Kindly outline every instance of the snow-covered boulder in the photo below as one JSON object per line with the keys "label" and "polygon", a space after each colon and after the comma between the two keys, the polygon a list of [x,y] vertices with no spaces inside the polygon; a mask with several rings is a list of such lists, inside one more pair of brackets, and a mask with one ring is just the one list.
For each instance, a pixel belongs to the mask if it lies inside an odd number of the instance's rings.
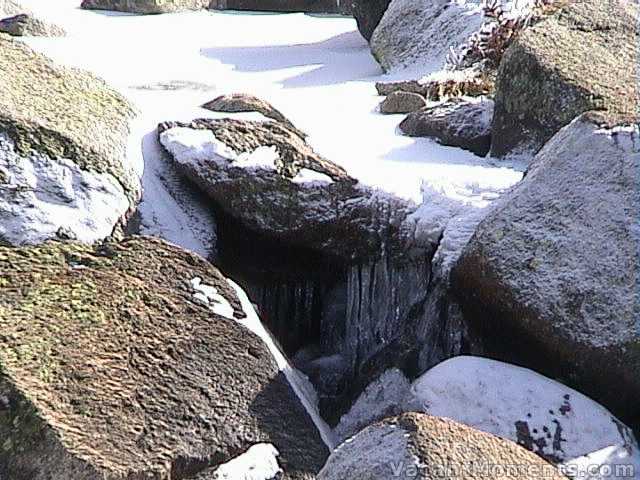
{"label": "snow-covered boulder", "polygon": [[592,113],[579,117],[553,137],[535,158],[523,181],[497,201],[493,210],[480,224],[452,272],[452,291],[462,305],[466,318],[484,335],[488,355],[533,368],[553,378],[559,378],[600,402],[623,419],[640,419],[640,306],[638,291],[640,243],[638,189],[638,173],[640,166],[640,137],[637,123],[610,127],[608,116]]}
{"label": "snow-covered boulder", "polygon": [[228,119],[212,120],[202,119],[187,123],[170,122],[159,125],[159,140],[181,170],[207,193],[219,208],[241,225],[255,232],[291,245],[302,246],[348,260],[380,255],[384,243],[402,244],[398,231],[399,225],[414,206],[410,203],[359,184],[345,172],[343,168],[315,153],[306,142],[290,130],[275,122],[257,122]]}
{"label": "snow-covered boulder", "polygon": [[[210,467],[220,467],[214,478],[224,478],[229,466],[220,465],[231,460],[236,466],[254,462],[259,453],[249,448],[260,443],[271,443],[269,466],[274,469],[276,460],[286,479],[312,479],[328,457],[333,438],[317,414],[304,382],[292,370],[261,324],[244,292],[225,278],[211,264],[196,255],[149,237],[135,237],[119,243],[105,243],[94,248],[74,243],[49,242],[35,247],[0,247],[0,431],[0,477],[8,479],[74,479],[189,478]],[[242,461],[232,458],[249,449]]]}
{"label": "snow-covered boulder", "polygon": [[417,93],[398,91],[392,93],[380,104],[379,109],[382,114],[405,114],[417,111],[427,106],[427,102],[423,96]]}
{"label": "snow-covered boulder", "polygon": [[149,14],[172,13],[187,10],[198,10],[207,8],[212,0],[83,0],[80,7],[85,9],[108,10],[134,13]]}
{"label": "snow-covered boulder", "polygon": [[318,480],[344,480],[353,479],[388,480],[393,478],[429,480],[439,478],[452,479],[509,478],[518,480],[547,478],[554,480],[566,479],[557,469],[532,453],[512,442],[449,420],[418,413],[407,413],[370,426],[335,449],[318,476]]}
{"label": "snow-covered boulder", "polygon": [[410,113],[400,125],[400,130],[406,135],[418,137],[430,137],[445,145],[459,147],[471,151],[480,156],[486,156],[490,149],[491,143],[491,128],[494,106],[493,100],[482,98],[475,99],[469,98],[454,98],[440,104]]}
{"label": "snow-covered boulder", "polygon": [[501,62],[496,83],[496,108],[493,127],[494,133],[492,156],[501,157],[513,154],[533,155],[558,131],[580,114],[590,110],[606,110],[617,115],[632,117],[637,114],[637,71],[638,57],[637,22],[640,12],[637,2],[622,0],[586,0],[577,2],[568,2],[560,11],[523,32],[506,52]]}
{"label": "snow-covered boulder", "polygon": [[92,242],[107,237],[134,206],[139,196],[140,184],[136,169],[126,163],[126,147],[132,108],[125,99],[94,76],[80,71],[58,67],[46,58],[7,36],[0,34],[0,160],[0,244],[32,244],[60,236],[76,238],[84,242]]}
{"label": "snow-covered boulder", "polygon": [[366,40],[370,40],[375,29],[378,25],[392,0],[353,0],[352,3],[353,16],[355,17],[359,31]]}
{"label": "snow-covered boulder", "polygon": [[466,41],[474,32],[478,31],[483,21],[481,0],[393,0],[372,36],[370,44],[374,56],[386,72],[409,68],[417,73],[426,73],[443,67],[451,47],[457,47]]}
{"label": "snow-covered boulder", "polygon": [[0,20],[0,32],[8,33],[13,36],[30,36],[53,37],[58,37],[65,36],[66,32],[60,27],[56,25],[50,24],[30,14],[23,13]]}
{"label": "snow-covered boulder", "polygon": [[632,431],[603,407],[580,393],[564,385],[524,368],[484,358],[463,356],[448,360],[431,369],[416,380],[411,387],[412,398],[408,401],[406,408],[448,418],[517,443],[540,456],[555,464],[573,461],[579,458],[610,447],[615,447],[628,452],[628,458],[640,459],[640,453]]}

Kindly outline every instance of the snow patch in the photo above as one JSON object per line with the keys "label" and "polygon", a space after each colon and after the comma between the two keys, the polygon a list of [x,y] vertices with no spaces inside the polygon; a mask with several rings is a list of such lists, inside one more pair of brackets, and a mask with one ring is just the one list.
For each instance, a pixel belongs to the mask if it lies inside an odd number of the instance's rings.
{"label": "snow patch", "polygon": [[203,283],[201,277],[195,277],[189,282],[194,291],[193,297],[199,301],[209,306],[210,310],[217,314],[233,320],[235,320],[234,315],[234,309],[230,304],[218,291],[215,287]]}
{"label": "snow patch", "polygon": [[235,320],[260,337],[268,348],[280,370],[283,372],[289,383],[310,416],[329,450],[333,449],[336,443],[333,433],[319,413],[317,395],[313,387],[306,377],[290,365],[288,360],[275,343],[272,337],[259,318],[253,305],[242,288],[231,280],[227,278],[228,282],[236,292],[247,318]]}
{"label": "snow patch", "polygon": [[303,168],[292,180],[292,182],[303,185],[320,184],[324,185],[328,184],[333,183],[333,179],[326,174],[305,168]]}
{"label": "snow patch", "polygon": [[212,477],[213,480],[268,480],[275,479],[282,471],[278,463],[279,452],[272,444],[262,443],[251,446],[246,452],[223,464],[214,471]]}
{"label": "snow patch", "polygon": [[111,234],[116,224],[124,217],[130,206],[129,201],[120,183],[110,174],[83,170],[71,160],[63,158],[53,159],[40,152],[34,152],[25,156],[17,152],[14,142],[4,133],[0,131],[0,237],[10,244],[36,244],[56,237],[59,230],[82,242],[89,243],[103,239]]}

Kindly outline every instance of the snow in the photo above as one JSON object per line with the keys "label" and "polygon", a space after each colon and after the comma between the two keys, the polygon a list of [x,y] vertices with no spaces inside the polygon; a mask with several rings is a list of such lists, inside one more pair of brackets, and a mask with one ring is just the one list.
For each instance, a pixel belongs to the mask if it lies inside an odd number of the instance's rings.
{"label": "snow", "polygon": [[271,444],[262,443],[251,446],[246,452],[223,464],[214,471],[212,475],[212,480],[269,480],[277,478],[278,474],[282,471],[278,463],[279,451]]}
{"label": "snow", "polygon": [[[353,19],[295,14],[254,15],[250,13],[214,12],[187,12],[168,15],[143,16],[80,10],[77,0],[24,0],[24,4],[41,17],[65,27],[67,38],[34,38],[26,40],[30,45],[63,63],[88,69],[101,76],[131,100],[141,112],[134,133],[130,155],[132,163],[140,163],[144,152],[143,200],[140,209],[141,233],[155,234],[206,256],[210,255],[215,238],[214,227],[206,201],[189,191],[190,187],[179,183],[180,177],[167,165],[153,136],[155,125],[166,120],[189,121],[198,117],[247,117],[207,111],[198,106],[221,94],[243,92],[255,95],[271,103],[309,135],[309,141],[316,151],[346,168],[349,173],[364,184],[419,203],[422,199],[422,186],[425,182],[445,197],[483,207],[496,191],[520,181],[522,174],[518,169],[497,165],[456,148],[442,146],[428,139],[404,137],[395,130],[402,116],[379,114],[376,110],[380,99],[375,92],[375,82],[388,80],[372,57],[365,41],[359,36]],[[295,181],[306,181],[304,174]]]}
{"label": "snow", "polygon": [[305,376],[291,366],[288,360],[275,343],[269,332],[263,325],[246,293],[232,280],[228,279],[229,283],[236,292],[246,315],[245,319],[237,321],[262,339],[271,353],[279,368],[283,372],[289,383],[312,419],[324,442],[330,451],[335,447],[336,443],[333,432],[319,414],[317,396],[313,387]]}
{"label": "snow", "polygon": [[441,363],[417,379],[412,386],[413,399],[407,404],[435,416],[446,417],[492,434],[515,441],[523,438],[518,432],[518,426],[527,428],[532,438],[537,440],[534,451],[566,461],[574,459],[613,445],[625,446],[638,455],[638,446],[630,429],[625,427],[603,407],[577,391],[527,369],[488,359],[476,357],[457,357]]}
{"label": "snow", "polygon": [[234,309],[230,304],[218,291],[215,287],[203,283],[201,278],[196,277],[189,281],[194,291],[194,298],[209,306],[212,311],[217,314],[233,320],[234,318]]}
{"label": "snow", "polygon": [[111,175],[83,170],[71,160],[62,158],[53,159],[42,153],[35,153],[25,156],[16,151],[14,142],[0,130],[0,238],[12,244],[36,244],[55,237],[62,226],[65,233],[83,242],[90,243],[104,238],[112,233],[114,227],[129,209],[129,201],[120,183]]}

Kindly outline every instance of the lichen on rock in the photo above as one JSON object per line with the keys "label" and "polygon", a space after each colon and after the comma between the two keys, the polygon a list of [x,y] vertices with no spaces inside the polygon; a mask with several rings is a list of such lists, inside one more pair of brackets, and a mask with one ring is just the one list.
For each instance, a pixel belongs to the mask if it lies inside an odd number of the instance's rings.
{"label": "lichen on rock", "polygon": [[[278,449],[287,478],[310,478],[321,466],[328,452],[310,418],[261,339],[238,323],[246,314],[233,288],[215,268],[195,255],[155,239],[138,237],[119,243],[107,243],[95,248],[71,243],[47,243],[36,247],[0,248],[0,271],[4,272],[0,284],[0,439],[0,476],[14,480],[73,479],[183,478],[229,460],[255,443],[270,442]],[[190,281],[197,276],[217,291],[233,309],[232,318],[222,317],[196,297]],[[283,430],[281,420],[286,411],[289,426]]]}

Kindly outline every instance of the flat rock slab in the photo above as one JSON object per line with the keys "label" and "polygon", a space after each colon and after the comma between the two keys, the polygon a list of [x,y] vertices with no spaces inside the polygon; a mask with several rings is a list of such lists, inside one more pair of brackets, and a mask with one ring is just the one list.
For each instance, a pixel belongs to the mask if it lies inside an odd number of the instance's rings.
{"label": "flat rock slab", "polygon": [[210,467],[219,466],[258,443],[271,443],[280,453],[278,460],[287,478],[312,479],[329,454],[311,419],[261,338],[240,324],[249,308],[219,271],[203,259],[157,239],[138,237],[119,243],[107,243],[93,249],[79,244],[49,243],[38,247],[0,248],[0,368],[0,476],[14,480],[88,480],[146,478],[186,478]]}
{"label": "flat rock slab", "polygon": [[337,13],[348,14],[351,10],[351,5],[349,1],[335,0],[212,0],[209,8],[214,9],[246,10],[261,11],[290,12],[327,13]]}
{"label": "flat rock slab", "polygon": [[470,100],[455,98],[435,106],[424,108],[409,115],[400,125],[400,130],[407,135],[418,137],[428,137],[433,138],[443,145],[459,147],[470,151],[480,156],[486,156],[490,149],[492,136],[491,131],[491,124],[494,106],[493,101],[488,99]]}

